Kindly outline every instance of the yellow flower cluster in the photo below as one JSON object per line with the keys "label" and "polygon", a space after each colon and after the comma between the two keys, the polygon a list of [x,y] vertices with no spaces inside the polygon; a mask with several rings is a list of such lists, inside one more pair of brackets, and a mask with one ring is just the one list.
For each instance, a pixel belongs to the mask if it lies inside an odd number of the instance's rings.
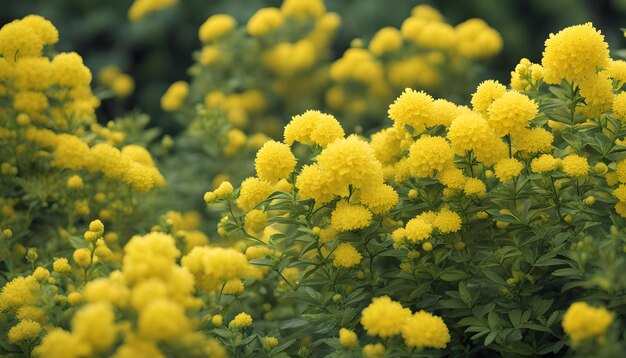
{"label": "yellow flower cluster", "polygon": [[81,57],[74,52],[57,54],[51,58],[44,56],[41,51],[45,45],[54,45],[58,40],[58,31],[51,22],[37,15],[30,15],[20,20],[16,20],[3,26],[0,30],[0,55],[0,94],[11,99],[14,111],[26,114],[38,124],[46,124],[50,118],[60,127],[70,127],[77,124],[93,122],[94,110],[99,104],[99,100],[93,95],[89,86],[92,78],[90,70],[84,65]]}
{"label": "yellow flower cluster", "polygon": [[384,338],[392,337],[401,333],[406,346],[416,348],[437,348],[441,349],[445,348],[450,339],[448,328],[439,316],[435,316],[422,310],[416,313],[411,313],[411,309],[403,308],[401,304],[392,300],[387,296],[382,296],[373,299],[371,304],[364,309],[361,314],[361,322],[368,335]]}
{"label": "yellow flower cluster", "polygon": [[125,98],[131,95],[135,87],[134,79],[129,75],[121,72],[119,68],[113,65],[103,67],[98,74],[99,83],[108,88],[114,93],[116,97]]}
{"label": "yellow flower cluster", "polygon": [[176,4],[179,0],[135,0],[132,4],[128,11],[128,18],[132,21],[137,22],[144,18],[148,15],[152,13],[160,11],[170,7]]}
{"label": "yellow flower cluster", "polygon": [[[443,16],[435,9],[426,5],[419,5],[413,9],[411,16],[404,21],[400,29],[385,26],[375,34],[366,49],[360,47],[358,43],[344,53],[343,57],[333,63],[329,73],[334,85],[326,92],[326,103],[331,109],[355,116],[374,112],[380,105],[392,99],[394,94],[407,87],[430,89],[439,88],[446,80],[446,73],[464,72],[462,63],[491,57],[499,53],[502,47],[502,40],[498,32],[479,19],[471,19],[454,26],[445,22]],[[355,83],[361,87],[355,91]]]}
{"label": "yellow flower cluster", "polygon": [[572,304],[564,314],[562,324],[564,330],[575,344],[583,340],[602,336],[607,330],[612,323],[614,318],[613,314],[603,307],[598,308],[591,306],[584,302],[577,302]]}

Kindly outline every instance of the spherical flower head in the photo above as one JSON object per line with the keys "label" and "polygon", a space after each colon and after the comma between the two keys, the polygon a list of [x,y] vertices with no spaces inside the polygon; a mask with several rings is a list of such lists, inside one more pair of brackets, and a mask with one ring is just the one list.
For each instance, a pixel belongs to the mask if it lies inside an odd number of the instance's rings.
{"label": "spherical flower head", "polygon": [[56,259],[53,263],[53,269],[55,272],[62,273],[66,273],[71,271],[71,267],[68,262],[67,258],[58,258],[60,259]]}
{"label": "spherical flower head", "polygon": [[300,20],[310,18],[317,18],[321,16],[326,12],[326,8],[323,0],[308,0],[304,1],[298,0],[285,0],[282,5],[280,9],[285,16],[293,17]]}
{"label": "spherical flower head", "polygon": [[271,7],[260,9],[251,16],[246,25],[247,32],[251,35],[256,37],[264,35],[282,26],[285,20],[283,15],[279,9]]}
{"label": "spherical flower head", "polygon": [[296,141],[305,144],[316,144],[324,148],[336,140],[344,137],[344,130],[340,124],[334,116],[314,110],[309,110],[300,115],[293,116],[291,121],[285,126],[284,133],[284,142],[291,145]]}
{"label": "spherical flower head", "polygon": [[235,316],[234,319],[229,322],[229,328],[233,329],[245,329],[251,326],[253,321],[252,317],[248,314],[244,312],[242,312]]}
{"label": "spherical flower head", "polygon": [[222,181],[224,182],[221,182],[217,189],[213,192],[216,197],[220,198],[228,196],[232,193],[234,189],[231,183],[227,181]]}
{"label": "spherical flower head", "polygon": [[72,318],[72,333],[78,337],[81,341],[90,345],[95,351],[102,352],[108,349],[115,341],[117,334],[117,328],[115,324],[115,314],[111,305],[106,303],[92,303],[82,307]]}
{"label": "spherical flower head", "polygon": [[619,120],[623,123],[626,122],[626,92],[622,92],[614,96],[612,108],[613,117]]}
{"label": "spherical flower head", "polygon": [[279,179],[287,177],[294,171],[296,164],[296,160],[291,151],[290,147],[286,144],[274,141],[267,141],[257,153],[255,163],[255,167],[258,177],[262,180],[272,183],[276,183]]}
{"label": "spherical flower head", "polygon": [[184,102],[189,94],[189,86],[187,82],[183,81],[177,81],[172,84],[167,90],[161,99],[161,107],[164,111],[169,112],[174,112],[181,108]]}
{"label": "spherical flower head", "polygon": [[621,184],[613,191],[613,195],[621,202],[626,202],[626,186],[625,184]]}
{"label": "spherical flower head", "polygon": [[497,81],[495,80],[486,80],[479,84],[475,92],[472,96],[471,103],[474,110],[478,112],[486,112],[493,102],[494,101],[506,93],[506,87]]}
{"label": "spherical flower head", "polygon": [[91,254],[88,248],[80,248],[76,250],[75,250],[72,256],[73,259],[75,263],[79,265],[80,267],[85,268],[89,267],[91,264]]}
{"label": "spherical flower head", "polygon": [[398,193],[389,185],[381,183],[375,183],[361,189],[360,196],[360,202],[368,208],[373,214],[383,214],[388,212],[398,204],[399,200]]}
{"label": "spherical flower head", "polygon": [[276,337],[270,336],[264,338],[264,342],[265,346],[266,346],[271,349],[271,348],[275,347],[279,344],[279,340]]}
{"label": "spherical flower head", "polygon": [[571,154],[561,160],[562,165],[562,169],[565,174],[571,177],[579,177],[586,176],[589,171],[589,166],[587,158],[580,156],[576,154]]}
{"label": "spherical flower head", "polygon": [[453,162],[454,154],[449,142],[443,137],[435,136],[428,136],[426,135],[421,137],[412,144],[409,150],[409,160],[413,174],[419,177],[427,177],[432,175],[435,170],[439,171],[443,170],[445,166]]}
{"label": "spherical flower head", "polygon": [[540,127],[535,127],[530,129],[524,128],[514,133],[511,133],[511,138],[513,146],[519,151],[524,151],[530,153],[548,152],[552,150],[552,144],[554,140],[554,135],[549,131]]}
{"label": "spherical flower head", "polygon": [[442,209],[437,215],[433,223],[433,227],[439,230],[441,233],[446,234],[460,231],[462,222],[460,215],[457,213],[448,209]]}
{"label": "spherical flower head", "polygon": [[54,25],[48,20],[41,16],[40,15],[28,15],[21,19],[21,23],[31,28],[40,39],[47,45],[51,45],[57,43],[59,39],[59,35],[58,31]]}
{"label": "spherical flower head", "polygon": [[191,323],[185,313],[184,307],[181,305],[166,298],[157,298],[151,302],[141,310],[138,320],[138,330],[140,335],[148,339],[157,340],[170,341],[175,340],[191,331]]}
{"label": "spherical flower head", "polygon": [[375,343],[377,344],[367,344],[363,347],[362,351],[363,355],[364,358],[381,358],[385,357],[385,347],[384,345],[380,343]]}
{"label": "spherical flower head", "polygon": [[622,60],[612,60],[610,64],[606,69],[608,76],[614,80],[618,81],[618,87],[621,87],[626,81],[626,61]]}
{"label": "spherical flower head", "polygon": [[390,337],[399,334],[401,331],[402,327],[411,316],[411,311],[403,306],[399,303],[392,300],[387,296],[375,297],[370,304],[361,312],[361,323],[369,336],[378,336],[382,338]]}
{"label": "spherical flower head", "polygon": [[210,42],[215,40],[229,33],[235,28],[237,24],[235,18],[230,15],[224,14],[218,14],[210,17],[203,23],[199,29],[198,33],[200,41],[204,43]]}
{"label": "spherical flower head", "polygon": [[83,295],[79,292],[73,292],[69,294],[68,293],[67,300],[70,305],[71,305],[75,306],[83,302]]}
{"label": "spherical flower head", "polygon": [[551,34],[545,43],[545,48],[543,55],[542,64],[544,68],[544,81],[550,84],[558,84],[563,78],[569,82],[579,81],[588,76],[595,74],[598,68],[606,68],[610,63],[608,44],[604,41],[604,37],[599,31],[595,29],[591,23],[587,23],[580,25],[572,26],[564,29],[556,34]]}
{"label": "spherical flower head", "polygon": [[590,117],[598,117],[605,113],[611,109],[614,97],[613,92],[613,83],[611,79],[609,79],[605,71],[590,75],[580,81],[579,88],[579,93],[585,100],[585,106],[579,109],[582,113]]}
{"label": "spherical flower head", "polygon": [[32,339],[38,336],[42,329],[41,324],[37,322],[30,320],[21,320],[18,324],[14,326],[9,330],[7,334],[9,342],[15,344],[22,341]]}
{"label": "spherical flower head", "polygon": [[396,124],[403,125],[409,125],[419,132],[425,129],[425,123],[430,122],[434,114],[433,97],[422,91],[418,91],[408,88],[389,106],[388,114],[390,119],[392,119]]}
{"label": "spherical flower head", "polygon": [[7,61],[12,62],[17,58],[26,57],[35,57],[40,56],[44,45],[44,42],[35,29],[26,22],[26,24],[20,20],[15,20],[6,24],[0,28],[0,53]]}
{"label": "spherical flower head", "polygon": [[349,329],[345,328],[341,328],[339,331],[339,342],[342,347],[350,349],[354,349],[354,348],[358,347],[358,338],[355,332]]}
{"label": "spherical flower head", "polygon": [[222,292],[222,293],[228,295],[232,295],[237,296],[241,295],[244,291],[244,286],[243,282],[239,279],[232,279],[225,282]]}
{"label": "spherical flower head", "polygon": [[401,32],[397,29],[392,27],[384,27],[377,32],[372,39],[369,44],[369,49],[372,54],[379,56],[385,53],[392,52],[397,50],[402,47],[403,40]]}
{"label": "spherical flower head", "polygon": [[256,234],[260,233],[264,230],[267,225],[268,218],[266,213],[262,210],[257,209],[253,209],[248,212],[245,216],[244,223],[244,227],[246,231],[252,234]]}
{"label": "spherical flower head", "polygon": [[519,132],[528,126],[529,122],[537,115],[538,109],[537,103],[525,95],[515,91],[507,91],[494,101],[488,108],[488,123],[497,135],[501,137],[507,134]]}
{"label": "spherical flower head", "polygon": [[383,174],[382,165],[377,161],[374,153],[370,145],[366,142],[358,137],[354,135],[347,138],[337,140],[332,143],[321,152],[317,158],[317,162],[320,168],[330,173],[330,177],[336,188],[343,188],[352,185],[358,188],[364,187],[374,182],[383,182]]}
{"label": "spherical flower head", "polygon": [[444,170],[438,173],[438,178],[441,184],[442,184],[449,188],[462,190],[464,187],[467,179],[464,175],[462,171],[453,165],[448,165]]}
{"label": "spherical flower head", "polygon": [[76,170],[82,169],[85,166],[90,154],[89,146],[79,138],[72,135],[63,134],[59,136],[61,140],[55,149],[53,165],[60,168]]}
{"label": "spherical flower head", "polygon": [[38,281],[43,283],[47,282],[50,277],[50,273],[46,268],[42,267],[37,267],[33,273],[32,276]]}
{"label": "spherical flower head", "polygon": [[402,335],[407,346],[414,348],[433,348],[444,349],[450,340],[450,336],[449,331],[442,318],[421,310],[408,318],[402,328]]}
{"label": "spherical flower head", "polygon": [[485,196],[487,190],[486,186],[483,181],[477,178],[467,178],[463,189],[466,196],[475,196],[481,198]]}
{"label": "spherical flower head", "polygon": [[298,195],[303,199],[314,199],[316,203],[323,204],[331,201],[342,189],[341,184],[334,180],[332,172],[322,168],[316,163],[312,165],[305,165],[300,172],[296,179],[295,187],[298,189]]}
{"label": "spherical flower head", "polygon": [[104,231],[104,224],[98,219],[96,219],[89,224],[89,231],[100,233],[103,233]]}
{"label": "spherical flower head", "polygon": [[88,343],[80,341],[80,338],[75,335],[60,328],[53,328],[43,337],[41,344],[34,348],[33,355],[39,357],[84,357],[92,354],[92,350]]}
{"label": "spherical flower head", "polygon": [[557,169],[560,165],[560,159],[556,158],[549,154],[544,154],[539,157],[532,160],[531,165],[531,169],[533,173],[544,173],[552,171]]}
{"label": "spherical flower head", "polygon": [[372,213],[364,206],[357,204],[351,204],[343,200],[337,203],[336,206],[331,215],[331,225],[339,232],[352,231],[362,229],[368,226],[372,218]]}
{"label": "spherical flower head", "polygon": [[613,321],[614,315],[603,307],[593,307],[584,302],[576,302],[571,305],[565,313],[563,317],[562,324],[564,330],[568,335],[574,344],[583,340],[603,335],[607,330]]}
{"label": "spherical flower head", "polygon": [[55,56],[52,61],[52,66],[55,79],[60,86],[78,88],[81,86],[89,86],[92,79],[91,71],[84,65],[82,57],[78,54],[74,52],[67,53],[60,53]]}
{"label": "spherical flower head", "polygon": [[239,192],[239,196],[237,200],[237,204],[239,208],[245,211],[249,211],[262,201],[266,199],[274,190],[272,185],[268,182],[255,177],[250,177],[243,181]]}
{"label": "spherical flower head", "polygon": [[447,137],[450,141],[455,152],[460,154],[467,150],[471,150],[481,146],[486,142],[494,138],[495,134],[484,117],[477,113],[470,113],[466,114],[463,114],[454,119],[448,129]]}
{"label": "spherical flower head", "polygon": [[514,158],[508,158],[498,161],[494,166],[495,175],[502,183],[507,183],[511,181],[520,174],[524,166],[521,162]]}
{"label": "spherical flower head", "polygon": [[214,315],[211,320],[211,322],[214,326],[219,327],[223,325],[223,318],[222,316],[218,314],[219,315]]}
{"label": "spherical flower head", "polygon": [[362,256],[356,248],[352,244],[343,242],[339,244],[333,253],[334,255],[333,265],[336,267],[350,268],[357,265],[361,262]]}
{"label": "spherical flower head", "polygon": [[82,178],[78,175],[73,175],[67,180],[67,184],[68,189],[77,190],[83,188],[84,184]]}
{"label": "spherical flower head", "polygon": [[409,241],[415,243],[425,240],[429,238],[431,234],[433,229],[433,225],[421,217],[417,217],[408,221],[405,227],[404,234]]}

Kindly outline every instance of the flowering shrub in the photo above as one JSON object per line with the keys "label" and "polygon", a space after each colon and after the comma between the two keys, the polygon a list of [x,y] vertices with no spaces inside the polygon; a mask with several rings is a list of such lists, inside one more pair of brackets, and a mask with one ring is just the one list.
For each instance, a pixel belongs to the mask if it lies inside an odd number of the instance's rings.
{"label": "flowering shrub", "polygon": [[[626,62],[611,59],[604,37],[590,23],[567,28],[547,39],[541,64],[522,59],[511,74],[510,87],[490,79],[477,86],[467,107],[408,87],[388,106],[389,125],[368,135],[350,134],[336,117],[321,110],[301,111],[284,128],[280,142],[264,136],[247,138],[232,117],[240,103],[252,104],[239,119],[266,107],[265,90],[217,85],[222,94],[199,106],[195,98],[206,94],[195,87],[220,82],[175,83],[161,101],[163,109],[177,112],[187,128],[174,140],[167,136],[151,149],[162,161],[167,184],[146,146],[154,139],[154,131],[144,130],[145,117],[125,117],[105,127],[95,123],[94,109],[99,101],[90,91],[91,74],[76,53],[54,53],[58,32],[48,20],[32,15],[0,28],[1,172],[0,261],[3,285],[0,296],[0,349],[4,355],[45,357],[294,356],[364,357],[527,355],[618,356],[624,349],[623,325],[626,259],[626,163],[624,138]],[[305,19],[308,25],[328,15],[319,1],[287,1],[278,9],[261,10],[249,21],[245,36],[228,16],[215,15],[199,31],[208,46],[228,46],[260,37]],[[223,156],[253,174],[234,187],[230,181],[168,175],[197,163],[205,152],[213,155],[205,165],[218,172],[214,159]],[[211,213],[221,215],[214,238],[206,236],[202,214],[190,210],[189,194],[201,187],[209,188],[202,198]],[[286,84],[294,80],[298,67],[274,75]],[[243,148],[259,148],[253,161],[245,162]],[[497,34],[482,24],[480,29],[492,45]],[[467,58],[475,58],[478,46],[458,51]],[[265,50],[290,62],[274,44]],[[183,194],[177,203],[162,199],[178,191]],[[435,33],[448,25],[426,21]],[[430,14],[419,8],[410,23]],[[178,209],[159,216],[170,204]]]}

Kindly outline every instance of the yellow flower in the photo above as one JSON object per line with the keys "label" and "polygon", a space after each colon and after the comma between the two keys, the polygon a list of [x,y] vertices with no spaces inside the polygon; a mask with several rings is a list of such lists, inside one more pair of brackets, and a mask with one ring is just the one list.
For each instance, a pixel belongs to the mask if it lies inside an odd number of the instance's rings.
{"label": "yellow flower", "polygon": [[385,356],[385,349],[384,345],[380,343],[375,343],[377,344],[366,344],[363,348],[362,352],[364,358],[381,358]]}
{"label": "yellow flower", "polygon": [[506,87],[494,79],[481,82],[472,96],[471,103],[475,111],[482,112],[486,112],[487,110],[495,100],[499,98],[506,93]]}
{"label": "yellow flower", "polygon": [[240,313],[234,317],[234,319],[229,322],[229,328],[242,329],[244,329],[252,325],[253,320],[251,316],[244,312]]}
{"label": "yellow flower", "polygon": [[92,303],[83,307],[76,313],[72,319],[72,334],[98,352],[106,351],[115,341],[117,334],[117,328],[114,323],[115,315],[111,306],[105,303]]}
{"label": "yellow flower", "polygon": [[483,181],[477,178],[467,178],[465,182],[464,188],[463,188],[465,195],[470,196],[475,196],[480,198],[485,196],[487,190],[486,186]]}
{"label": "yellow flower", "polygon": [[182,306],[166,298],[158,298],[149,303],[139,314],[138,323],[138,329],[140,334],[147,339],[168,341],[169,340],[174,340],[191,332],[191,324]]}
{"label": "yellow flower", "polygon": [[402,35],[398,29],[391,27],[384,27],[377,32],[372,39],[369,44],[369,49],[374,55],[379,56],[385,53],[392,52],[397,50],[401,47],[403,42]]}
{"label": "yellow flower", "polygon": [[248,212],[245,216],[244,223],[245,230],[250,233],[254,234],[262,232],[265,228],[267,224],[267,215],[263,210],[253,209]]}
{"label": "yellow flower", "polygon": [[409,160],[413,174],[419,177],[427,177],[432,175],[435,170],[439,171],[443,170],[445,166],[453,161],[454,157],[454,153],[449,143],[444,137],[432,136],[422,136],[412,144],[409,150]]}
{"label": "yellow flower", "polygon": [[176,4],[178,0],[135,0],[131,6],[128,11],[128,17],[130,20],[135,22],[140,20],[149,14],[158,11],[163,10]]}
{"label": "yellow flower", "polygon": [[53,269],[55,272],[62,273],[66,273],[70,271],[71,271],[71,267],[68,262],[67,258],[58,258],[60,259],[56,259],[53,263]]}
{"label": "yellow flower", "polygon": [[407,346],[414,348],[437,348],[441,349],[445,348],[450,339],[449,331],[442,318],[421,310],[408,318],[402,328],[402,335]]}
{"label": "yellow flower", "polygon": [[67,186],[69,189],[73,189],[75,190],[83,188],[84,184],[82,178],[78,175],[72,175],[67,181]]}
{"label": "yellow flower", "polygon": [[432,225],[442,233],[446,234],[460,231],[462,222],[460,215],[457,213],[448,209],[442,209],[437,215]]}
{"label": "yellow flower", "polygon": [[253,36],[262,36],[270,32],[275,29],[279,28],[284,22],[284,18],[280,10],[276,8],[269,7],[260,9],[254,14],[250,18],[246,26],[248,33]]}
{"label": "yellow flower", "polygon": [[0,293],[0,311],[14,310],[22,306],[28,305],[32,305],[35,301],[39,293],[40,288],[39,284],[35,278],[31,276],[24,277],[18,276],[7,283],[2,289]]}
{"label": "yellow flower", "polygon": [[397,192],[390,186],[386,184],[372,184],[361,189],[360,196],[360,202],[369,208],[372,213],[377,214],[383,214],[388,212],[398,204],[399,200]]}
{"label": "yellow flower", "polygon": [[597,69],[607,67],[610,63],[608,44],[604,41],[604,37],[600,32],[595,29],[591,23],[588,23],[580,25],[572,26],[562,30],[556,34],[551,34],[545,43],[545,48],[543,55],[542,64],[544,68],[544,81],[551,84],[558,84],[563,79],[572,82],[579,81],[596,73]]}
{"label": "yellow flower", "polygon": [[455,152],[460,153],[466,150],[470,150],[478,148],[482,146],[495,136],[486,119],[477,113],[462,114],[453,120],[448,130],[447,137],[450,141]]}
{"label": "yellow flower", "polygon": [[626,92],[622,92],[614,96],[612,107],[613,115],[614,118],[618,119],[623,122],[626,122]]}
{"label": "yellow flower", "polygon": [[241,295],[244,291],[244,286],[243,282],[239,279],[232,279],[225,282],[222,292],[222,293],[228,295],[233,295],[237,296]]}
{"label": "yellow flower", "polygon": [[357,347],[358,347],[358,338],[355,332],[351,330],[345,328],[341,328],[339,331],[339,341],[341,346],[346,348],[353,349]]}
{"label": "yellow flower", "polygon": [[411,315],[411,311],[407,308],[403,308],[401,304],[392,300],[387,296],[375,297],[370,304],[361,312],[361,323],[369,336],[379,336],[383,338],[391,337],[400,333],[402,328]]}
{"label": "yellow flower", "polygon": [[274,141],[268,141],[263,146],[256,154],[255,167],[258,177],[262,180],[272,183],[276,183],[279,179],[287,177],[294,171],[296,164],[296,160],[288,145]]}
{"label": "yellow flower", "polygon": [[564,331],[567,333],[574,344],[586,339],[603,335],[611,324],[614,318],[613,314],[603,307],[596,308],[591,306],[584,302],[577,302],[572,304],[564,314],[562,324]]}
{"label": "yellow flower", "polygon": [[189,94],[189,85],[184,81],[177,81],[172,84],[167,90],[161,99],[161,107],[164,111],[168,112],[172,112],[176,111],[180,109]]}
{"label": "yellow flower", "polygon": [[433,98],[429,95],[422,91],[417,91],[407,88],[389,107],[388,113],[389,117],[397,124],[402,125],[409,125],[419,132],[425,129],[425,123],[430,122],[434,113]]}
{"label": "yellow flower", "polygon": [[507,91],[498,98],[494,100],[487,110],[488,114],[488,123],[498,136],[503,136],[507,134],[519,132],[528,126],[528,123],[537,115],[538,107],[536,103],[525,95],[515,91]]}
{"label": "yellow flower", "polygon": [[291,145],[296,141],[305,144],[316,144],[320,146],[325,147],[336,140],[344,137],[344,131],[340,124],[334,116],[320,112],[321,111],[308,110],[302,114],[294,116],[290,122],[285,126],[284,133],[284,137],[285,143]]}
{"label": "yellow flower", "polygon": [[589,166],[587,158],[575,154],[571,154],[566,157],[562,159],[562,169],[565,174],[571,177],[579,177],[587,175],[589,171]]}
{"label": "yellow flower", "polygon": [[352,204],[342,200],[336,204],[336,206],[331,215],[331,224],[338,232],[352,231],[364,228],[368,226],[372,218],[372,213],[364,206],[356,204]]}
{"label": "yellow flower", "polygon": [[559,167],[560,163],[560,159],[556,158],[549,154],[544,154],[539,157],[532,160],[531,164],[531,168],[532,172],[537,173],[543,173],[555,170]]}
{"label": "yellow flower", "polygon": [[410,241],[414,243],[425,240],[429,238],[432,232],[433,228],[432,224],[427,221],[422,217],[419,216],[408,221],[405,227],[405,232],[406,238]]}
{"label": "yellow flower", "polygon": [[614,98],[612,80],[609,79],[605,71],[599,73],[590,75],[583,80],[581,80],[579,86],[580,94],[585,100],[585,106],[579,109],[580,111],[590,117],[598,117],[611,109]]}
{"label": "yellow flower", "polygon": [[33,355],[37,357],[58,358],[77,357],[84,357],[89,355],[92,353],[89,345],[81,341],[80,338],[60,328],[52,328],[43,338],[40,345],[34,348]]}
{"label": "yellow flower", "polygon": [[203,23],[199,29],[198,35],[200,40],[204,43],[215,40],[227,34],[233,30],[237,26],[236,20],[232,16],[225,14],[218,14],[210,17]]}
{"label": "yellow flower", "polygon": [[274,190],[272,185],[268,182],[255,177],[251,177],[246,179],[242,182],[237,203],[238,207],[245,211],[249,211],[262,201],[266,199]]}
{"label": "yellow flower", "polygon": [[355,266],[359,264],[362,258],[362,256],[356,248],[352,244],[343,242],[345,243],[340,243],[334,251],[334,256],[333,265],[336,267],[340,267],[349,268]]}
{"label": "yellow flower", "polygon": [[506,183],[511,181],[520,174],[523,168],[523,164],[516,159],[512,158],[508,158],[500,160],[496,163],[494,167],[495,175],[501,182]]}
{"label": "yellow flower", "polygon": [[38,336],[42,329],[40,323],[30,320],[21,320],[18,324],[14,326],[9,330],[7,334],[9,342],[15,344],[21,341],[25,340],[29,340],[34,338]]}

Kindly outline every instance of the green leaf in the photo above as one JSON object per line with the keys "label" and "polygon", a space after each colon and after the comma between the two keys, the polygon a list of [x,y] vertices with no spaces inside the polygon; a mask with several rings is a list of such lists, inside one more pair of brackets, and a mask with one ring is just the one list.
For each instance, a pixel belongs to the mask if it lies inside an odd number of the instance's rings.
{"label": "green leaf", "polygon": [[69,239],[69,241],[71,245],[74,249],[87,248],[89,247],[89,245],[87,241],[77,236],[70,236]]}

